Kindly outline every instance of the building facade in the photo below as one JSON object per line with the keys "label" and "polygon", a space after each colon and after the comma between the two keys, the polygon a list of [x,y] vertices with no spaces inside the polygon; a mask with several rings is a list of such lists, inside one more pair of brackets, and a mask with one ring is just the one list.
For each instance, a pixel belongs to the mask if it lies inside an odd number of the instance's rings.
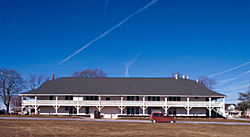
{"label": "building facade", "polygon": [[226,116],[231,118],[232,117],[241,117],[242,111],[238,110],[237,106],[234,104],[225,104],[225,114]]}
{"label": "building facade", "polygon": [[[45,83],[37,89],[21,94],[22,98],[22,108],[33,108],[35,114],[44,115],[80,115],[93,117],[95,111],[99,111],[104,118],[114,118],[126,116],[149,116],[153,111],[164,112],[174,116],[211,116],[213,111],[221,115],[225,116],[225,98],[226,96],[207,89],[202,83],[187,79],[161,78],[60,78]],[[24,114],[25,109],[22,109]]]}

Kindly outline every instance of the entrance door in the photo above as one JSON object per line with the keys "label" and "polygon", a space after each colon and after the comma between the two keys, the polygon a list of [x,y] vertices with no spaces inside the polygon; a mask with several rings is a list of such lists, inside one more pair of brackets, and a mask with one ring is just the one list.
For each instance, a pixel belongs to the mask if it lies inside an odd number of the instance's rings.
{"label": "entrance door", "polygon": [[73,108],[71,107],[69,107],[69,114],[72,114],[73,112]]}
{"label": "entrance door", "polygon": [[171,116],[176,116],[177,112],[176,108],[169,108],[168,110],[168,114]]}

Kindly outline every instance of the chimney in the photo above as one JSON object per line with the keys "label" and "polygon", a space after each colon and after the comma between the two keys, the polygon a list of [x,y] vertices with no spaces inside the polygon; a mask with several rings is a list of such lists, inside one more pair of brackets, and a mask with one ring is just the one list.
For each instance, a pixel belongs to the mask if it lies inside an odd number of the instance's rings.
{"label": "chimney", "polygon": [[52,74],[52,80],[54,80],[54,74]]}
{"label": "chimney", "polygon": [[187,79],[189,79],[189,76],[187,74]]}
{"label": "chimney", "polygon": [[199,79],[197,77],[196,82],[199,83]]}
{"label": "chimney", "polygon": [[182,79],[185,79],[185,75],[181,76],[184,78]]}
{"label": "chimney", "polygon": [[178,77],[178,74],[175,74],[174,78],[175,76],[175,79],[178,79],[179,75]]}

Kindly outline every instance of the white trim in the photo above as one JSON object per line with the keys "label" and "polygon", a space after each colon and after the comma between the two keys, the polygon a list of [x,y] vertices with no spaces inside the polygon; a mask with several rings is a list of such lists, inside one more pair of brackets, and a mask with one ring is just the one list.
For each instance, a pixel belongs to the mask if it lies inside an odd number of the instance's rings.
{"label": "white trim", "polygon": [[133,94],[19,94],[19,96],[52,96],[50,95],[57,96],[146,96],[144,97],[152,96],[167,97],[177,96],[180,97],[216,97],[220,98],[227,97],[227,96],[220,95],[222,96],[216,95],[149,95]]}

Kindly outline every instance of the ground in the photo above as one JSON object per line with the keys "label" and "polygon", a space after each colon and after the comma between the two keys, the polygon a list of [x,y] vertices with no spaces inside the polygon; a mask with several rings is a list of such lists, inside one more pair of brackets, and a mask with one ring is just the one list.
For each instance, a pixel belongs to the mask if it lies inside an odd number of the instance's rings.
{"label": "ground", "polygon": [[250,135],[250,126],[244,125],[227,125],[193,124],[189,124],[177,123],[173,124],[167,123],[155,123],[157,124],[149,123],[133,123],[99,122],[75,121],[43,121],[21,120],[0,120],[0,135],[3,136],[167,136],[203,136],[246,136]]}

